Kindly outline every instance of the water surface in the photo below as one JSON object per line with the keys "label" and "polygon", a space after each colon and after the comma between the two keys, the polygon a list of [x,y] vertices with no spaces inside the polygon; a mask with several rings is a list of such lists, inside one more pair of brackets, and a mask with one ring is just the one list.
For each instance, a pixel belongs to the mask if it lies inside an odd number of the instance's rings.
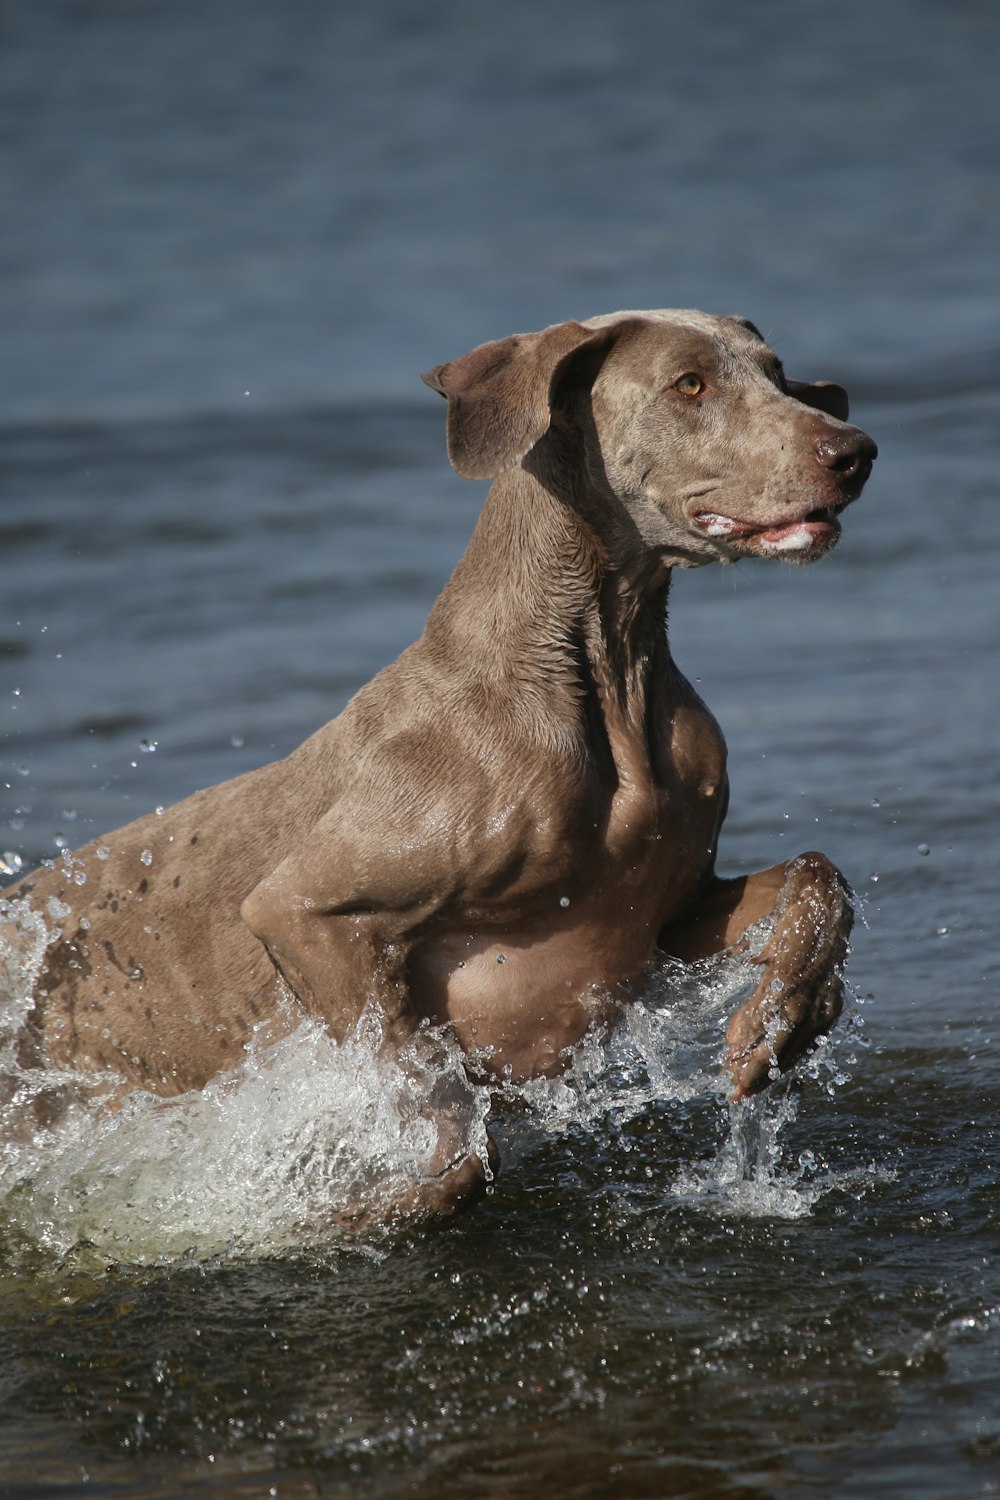
{"label": "water surface", "polygon": [[626,1030],[500,1127],[505,1169],[485,1203],[448,1231],[340,1238],[316,1232],[316,1209],[420,1158],[406,1083],[307,1029],[249,1059],[240,1080],[171,1106],[140,1099],[110,1123],[78,1109],[60,1130],[16,1136],[1,1156],[0,1493],[14,1495],[559,1496],[975,1497],[1000,1490],[997,949],[1000,509],[996,504],[998,19],[990,4],[772,7],[555,4],[496,13],[475,5],[272,6],[199,2],[160,10],[13,4],[3,26],[3,463],[0,515],[0,853],[12,871],[291,749],[413,638],[467,538],[484,491],[447,471],[440,404],[416,373],[491,336],[616,307],[689,304],[752,315],[799,377],[842,379],[882,455],[836,553],[813,570],[751,566],[681,575],[671,596],[671,644],[727,732],[734,794],[721,863],[730,874],[818,845],[848,873],[864,909],[851,960],[852,1016],[813,1065],[752,1106],[728,1107],[719,1070],[720,1016],[735,1002],[739,973],[658,977]]}

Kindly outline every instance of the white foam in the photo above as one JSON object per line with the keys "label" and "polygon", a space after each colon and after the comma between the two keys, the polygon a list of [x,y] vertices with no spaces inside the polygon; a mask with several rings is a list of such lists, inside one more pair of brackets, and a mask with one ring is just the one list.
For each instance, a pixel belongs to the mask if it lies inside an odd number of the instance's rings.
{"label": "white foam", "polygon": [[734,529],[736,524],[733,519],[722,515],[713,514],[702,518],[702,523],[705,534],[714,537],[729,535]]}
{"label": "white foam", "polygon": [[814,539],[813,535],[805,524],[800,524],[776,539],[771,539],[761,536],[761,547],[769,551],[782,552],[803,550],[811,548],[814,544]]}

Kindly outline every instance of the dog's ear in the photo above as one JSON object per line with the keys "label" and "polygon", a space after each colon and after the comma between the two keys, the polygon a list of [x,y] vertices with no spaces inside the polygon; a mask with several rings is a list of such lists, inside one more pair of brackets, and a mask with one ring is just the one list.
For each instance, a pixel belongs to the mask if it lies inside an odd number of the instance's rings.
{"label": "dog's ear", "polygon": [[836,383],[825,381],[811,383],[786,380],[787,393],[804,404],[846,422],[849,414],[849,399],[846,390]]}
{"label": "dog's ear", "polygon": [[455,471],[468,478],[486,479],[517,466],[549,428],[554,389],[578,354],[588,351],[598,359],[618,337],[618,324],[594,331],[576,322],[565,322],[534,334],[521,334],[480,345],[464,356],[426,372],[421,379],[448,399],[448,452]]}

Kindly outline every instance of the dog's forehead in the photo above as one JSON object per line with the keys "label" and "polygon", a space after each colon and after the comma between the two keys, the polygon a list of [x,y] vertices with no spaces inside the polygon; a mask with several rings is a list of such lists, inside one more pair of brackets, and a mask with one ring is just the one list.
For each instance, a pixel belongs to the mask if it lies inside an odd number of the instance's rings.
{"label": "dog's forehead", "polygon": [[652,338],[661,335],[665,352],[679,345],[694,353],[700,348],[727,363],[747,364],[770,373],[778,358],[755,325],[748,319],[740,315],[726,316],[711,315],[694,309],[647,309],[621,311],[584,320],[584,326],[595,329],[610,327],[621,321],[645,323]]}

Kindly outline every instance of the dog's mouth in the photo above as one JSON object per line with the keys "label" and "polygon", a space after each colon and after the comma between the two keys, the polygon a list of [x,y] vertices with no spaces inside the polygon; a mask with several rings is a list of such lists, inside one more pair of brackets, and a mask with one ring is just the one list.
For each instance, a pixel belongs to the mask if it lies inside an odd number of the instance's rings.
{"label": "dog's mouth", "polygon": [[705,536],[737,544],[741,550],[752,551],[765,555],[782,554],[816,557],[834,545],[841,534],[839,516],[847,502],[814,509],[802,516],[788,521],[757,523],[710,511],[697,512],[692,518],[694,523]]}

